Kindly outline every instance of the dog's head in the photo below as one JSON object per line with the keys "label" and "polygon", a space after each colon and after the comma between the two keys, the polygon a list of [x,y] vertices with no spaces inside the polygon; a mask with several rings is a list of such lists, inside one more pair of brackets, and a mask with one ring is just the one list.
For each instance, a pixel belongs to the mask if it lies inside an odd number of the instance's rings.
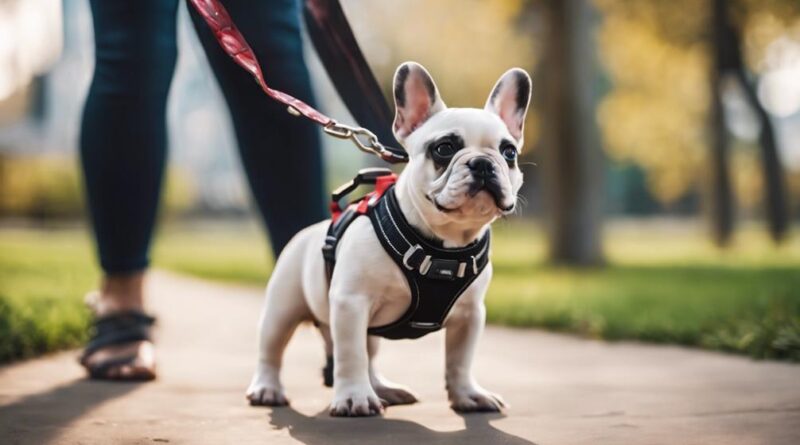
{"label": "dog's head", "polygon": [[415,196],[414,202],[422,218],[431,226],[439,226],[450,223],[473,228],[482,227],[500,216],[513,212],[517,203],[517,194],[522,184],[522,174],[517,163],[523,140],[523,127],[531,92],[531,79],[524,70],[515,67],[502,75],[491,92],[483,109],[446,107],[430,74],[420,64],[408,62],[399,66],[394,76],[394,96],[396,111],[393,127],[395,136],[408,152],[410,160],[402,176],[411,186],[408,192]]}

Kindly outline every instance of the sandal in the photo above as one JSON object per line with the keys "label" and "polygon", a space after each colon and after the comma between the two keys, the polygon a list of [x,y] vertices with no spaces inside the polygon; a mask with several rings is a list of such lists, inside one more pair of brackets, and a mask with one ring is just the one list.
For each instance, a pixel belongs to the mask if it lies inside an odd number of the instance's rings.
{"label": "sandal", "polygon": [[93,323],[93,334],[79,361],[87,370],[91,379],[138,380],[152,380],[156,375],[152,372],[142,373],[128,377],[118,378],[109,376],[109,370],[118,367],[134,363],[138,357],[138,354],[109,359],[96,364],[88,365],[88,358],[97,351],[108,346],[118,346],[141,341],[151,341],[150,329],[155,322],[155,318],[140,311],[131,310],[111,314],[96,318]]}

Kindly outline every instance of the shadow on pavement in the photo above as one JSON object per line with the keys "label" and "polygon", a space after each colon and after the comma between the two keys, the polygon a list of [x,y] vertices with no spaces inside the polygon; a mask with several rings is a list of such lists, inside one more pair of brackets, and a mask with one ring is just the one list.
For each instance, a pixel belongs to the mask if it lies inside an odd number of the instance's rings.
{"label": "shadow on pavement", "polygon": [[439,432],[414,422],[380,417],[370,418],[353,418],[345,419],[328,417],[327,410],[314,416],[306,416],[289,407],[271,409],[270,424],[276,429],[287,429],[293,438],[307,445],[352,444],[372,444],[379,443],[383,445],[400,444],[487,444],[534,445],[534,443],[519,437],[507,433],[492,426],[489,421],[502,418],[501,414],[477,414],[463,415],[465,428],[457,431]]}
{"label": "shadow on pavement", "polygon": [[10,404],[0,407],[0,441],[7,443],[45,443],[55,439],[70,424],[94,408],[111,399],[124,395],[140,387],[138,383],[116,382],[104,382],[81,379],[54,388],[48,391],[28,396]]}

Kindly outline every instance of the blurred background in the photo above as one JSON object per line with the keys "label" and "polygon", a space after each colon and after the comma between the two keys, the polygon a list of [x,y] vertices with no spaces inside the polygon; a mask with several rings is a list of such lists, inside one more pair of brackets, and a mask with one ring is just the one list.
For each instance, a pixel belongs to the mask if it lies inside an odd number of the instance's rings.
{"label": "blurred background", "polygon": [[[521,66],[534,75],[533,104],[526,127],[524,206],[520,215],[497,223],[493,257],[496,273],[487,301],[489,322],[564,331],[590,337],[673,343],[779,359],[800,360],[800,242],[797,237],[800,208],[800,3],[795,0],[482,0],[394,1],[341,0],[355,34],[388,99],[393,70],[401,62],[414,59],[430,69],[448,106],[481,107],[496,79],[511,66]],[[88,232],[76,150],[81,112],[93,67],[93,35],[87,0],[0,0],[0,338],[0,363],[80,343],[86,335],[87,312],[82,305],[83,295],[95,286],[99,275]],[[258,285],[266,283],[272,261],[238,161],[226,106],[194,33],[184,3],[179,14],[179,60],[169,99],[170,164],[154,258],[156,266],[207,278]],[[324,138],[329,189],[375,161],[341,141]],[[306,44],[320,109],[343,122],[352,122],[311,46]]]}

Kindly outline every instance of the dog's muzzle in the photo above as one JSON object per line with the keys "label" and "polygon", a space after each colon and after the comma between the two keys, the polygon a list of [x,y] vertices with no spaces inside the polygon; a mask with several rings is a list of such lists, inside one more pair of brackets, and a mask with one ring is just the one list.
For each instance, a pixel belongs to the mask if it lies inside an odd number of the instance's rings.
{"label": "dog's muzzle", "polygon": [[473,180],[469,187],[468,192],[469,196],[473,197],[482,190],[486,190],[493,198],[498,209],[504,212],[513,210],[514,204],[508,207],[503,206],[502,202],[504,197],[501,184],[497,176],[495,164],[488,157],[479,156],[468,161],[467,165],[470,170]]}

